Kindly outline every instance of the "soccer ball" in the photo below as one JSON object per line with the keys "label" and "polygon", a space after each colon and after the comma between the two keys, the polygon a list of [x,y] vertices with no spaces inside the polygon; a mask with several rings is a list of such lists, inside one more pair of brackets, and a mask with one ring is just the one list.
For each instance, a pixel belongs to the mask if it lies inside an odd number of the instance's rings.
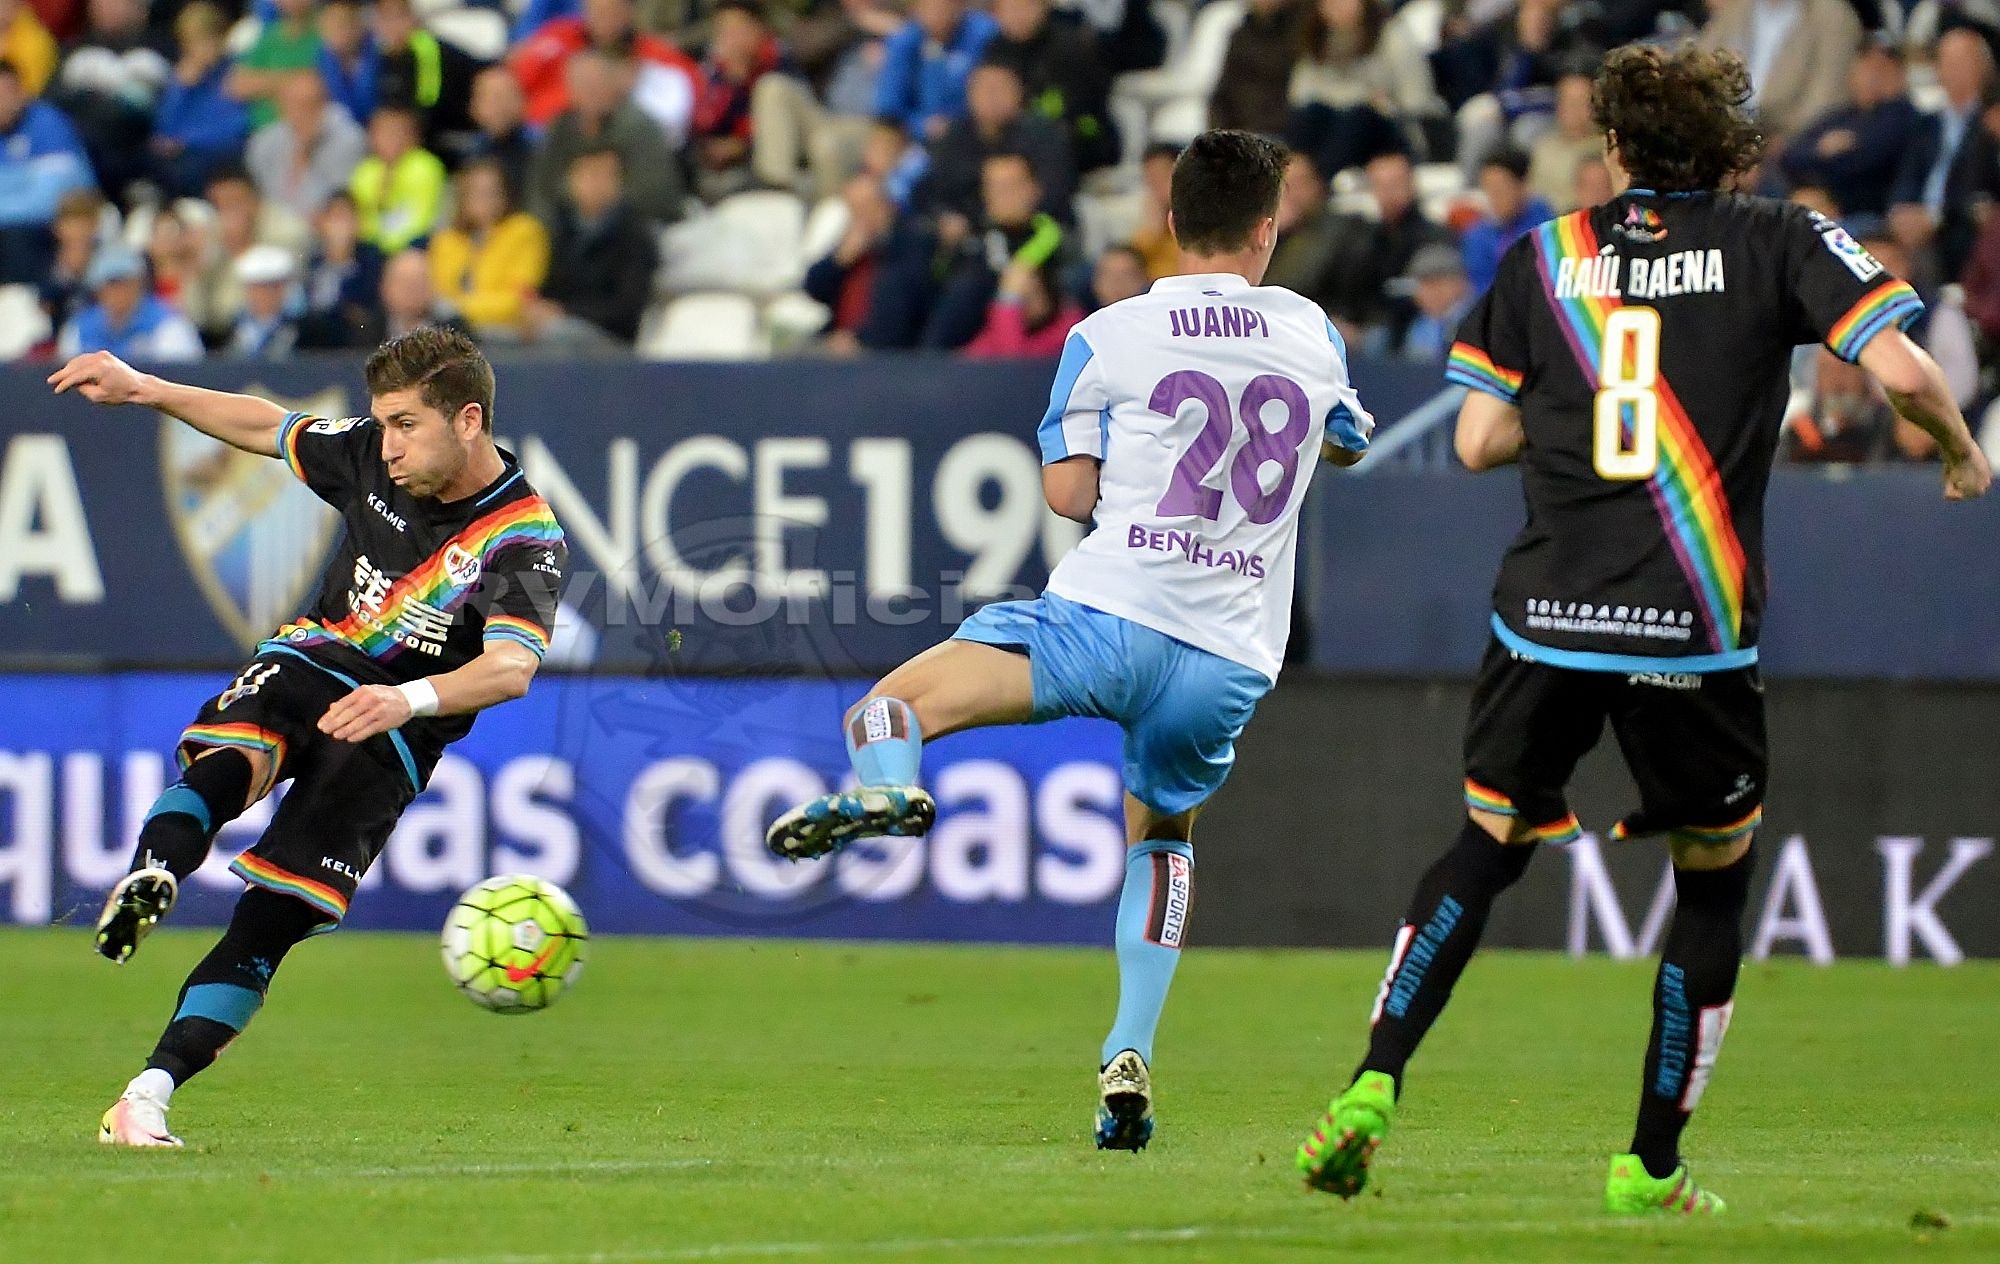
{"label": "soccer ball", "polygon": [[555,884],[531,875],[504,875],[487,879],[466,891],[450,911],[440,939],[446,972],[458,989],[478,1005],[495,1012],[513,1014],[533,1012],[548,1007],[582,972],[588,931],[584,920],[572,898]]}

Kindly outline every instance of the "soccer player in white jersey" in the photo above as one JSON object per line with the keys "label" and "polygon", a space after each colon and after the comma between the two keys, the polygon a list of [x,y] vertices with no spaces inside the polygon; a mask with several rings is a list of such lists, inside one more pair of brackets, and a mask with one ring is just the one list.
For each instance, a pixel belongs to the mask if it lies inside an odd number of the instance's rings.
{"label": "soccer player in white jersey", "polygon": [[1288,637],[1298,516],[1317,455],[1343,467],[1361,459],[1373,424],[1349,381],[1341,339],[1316,305],[1286,289],[1260,286],[1276,240],[1275,214],[1287,153],[1277,144],[1241,131],[1210,131],[1196,138],[1174,166],[1169,223],[1181,252],[1179,274],[1085,319],[1068,338],[1039,435],[1048,505],[1093,529],[1055,568],[1040,599],[990,604],[966,620],[953,637],[893,671],[845,716],[845,734],[859,789],[823,796],[778,818],[766,839],[772,852],[799,860],[828,854],[861,837],[926,833],[936,808],[918,782],[922,742],[970,728],[1079,715],[1107,717],[1123,725],[1128,861],[1114,932],[1121,985],[1116,1020],[1101,1050],[1097,1146],[1137,1151],[1154,1132],[1149,1059],[1190,912],[1193,819],[1231,769],[1235,740],[1278,675]]}

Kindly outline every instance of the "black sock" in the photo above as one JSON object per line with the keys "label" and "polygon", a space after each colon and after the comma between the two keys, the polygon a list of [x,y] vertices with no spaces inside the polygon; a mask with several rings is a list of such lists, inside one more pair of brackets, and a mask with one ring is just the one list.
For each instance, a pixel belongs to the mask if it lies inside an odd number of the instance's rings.
{"label": "black sock", "polygon": [[179,1085],[206,1068],[247,1025],[263,1001],[270,979],[289,950],[328,919],[302,901],[261,888],[250,888],[239,901],[226,933],[191,973],[180,992],[175,1014],[145,1065],[166,1071]]}
{"label": "black sock", "polygon": [[142,826],[131,869],[156,867],[168,869],[181,882],[202,865],[216,832],[245,809],[253,770],[250,760],[238,750],[219,747],[190,764],[179,781],[162,792]]}
{"label": "black sock", "polygon": [[1664,945],[1653,997],[1654,1018],[1645,1062],[1641,1097],[1631,1150],[1655,1179],[1667,1176],[1679,1165],[1678,1140],[1708,1081],[1730,1017],[1742,948],[1741,924],[1754,867],[1754,852],[1747,852],[1737,862],[1716,871],[1675,870],[1677,905]]}
{"label": "black sock", "polygon": [[1373,1019],[1369,1049],[1360,1071],[1382,1071],[1398,1079],[1399,1089],[1406,1064],[1444,1007],[1455,984],[1475,950],[1495,898],[1524,874],[1536,850],[1533,844],[1503,844],[1468,819],[1454,845],[1423,875],[1404,920]]}

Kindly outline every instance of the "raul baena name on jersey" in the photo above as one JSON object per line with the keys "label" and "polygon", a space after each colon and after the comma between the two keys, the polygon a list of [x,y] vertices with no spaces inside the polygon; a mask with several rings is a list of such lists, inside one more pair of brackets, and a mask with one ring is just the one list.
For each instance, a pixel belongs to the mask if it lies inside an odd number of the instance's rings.
{"label": "raul baena name on jersey", "polygon": [[1560,300],[1583,298],[1619,298],[1647,300],[1691,294],[1722,293],[1726,287],[1722,250],[1714,248],[1683,250],[1652,259],[1608,253],[1580,258],[1566,257],[1559,259],[1554,280],[1555,297]]}

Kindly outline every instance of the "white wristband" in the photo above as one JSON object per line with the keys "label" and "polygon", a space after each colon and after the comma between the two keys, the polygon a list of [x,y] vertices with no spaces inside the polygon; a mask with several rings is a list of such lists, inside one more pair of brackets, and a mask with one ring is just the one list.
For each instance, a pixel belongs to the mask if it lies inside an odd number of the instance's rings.
{"label": "white wristband", "polygon": [[404,696],[410,706],[412,718],[434,716],[439,708],[439,699],[435,688],[428,679],[420,678],[397,685],[396,689]]}

